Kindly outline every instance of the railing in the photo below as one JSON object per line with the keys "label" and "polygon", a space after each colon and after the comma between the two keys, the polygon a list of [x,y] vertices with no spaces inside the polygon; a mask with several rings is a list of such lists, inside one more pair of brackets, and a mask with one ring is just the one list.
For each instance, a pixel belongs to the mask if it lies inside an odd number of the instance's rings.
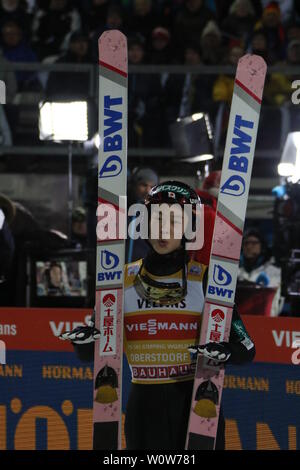
{"label": "railing", "polygon": [[[86,92],[87,97],[92,98],[96,103],[98,92],[98,66],[91,64],[68,64],[46,63],[18,63],[8,62],[2,65],[1,72],[9,71],[20,72],[36,72],[38,76],[45,74],[66,72],[75,73],[88,73],[88,88]],[[169,66],[147,65],[142,65],[138,66],[129,66],[129,74],[145,74],[149,75],[156,74],[195,74],[200,76],[213,75],[234,75],[236,69],[231,66],[206,66],[202,65],[196,66],[168,65]],[[41,147],[36,141],[36,145],[14,145],[6,148],[2,146],[0,149],[0,154],[24,155],[28,153],[34,154],[47,155],[53,154],[57,155],[61,154],[65,154],[65,147],[57,148],[48,145],[44,143]],[[287,134],[291,128],[291,115],[286,106],[282,106],[280,111],[281,115],[281,128],[280,143],[278,148],[269,150],[264,148],[257,150],[257,157],[264,159],[273,158],[278,159]],[[146,158],[157,158],[162,157],[171,158],[175,156],[175,153],[169,144],[168,148],[158,148],[157,147],[140,148],[129,147],[129,156],[136,157],[142,154]],[[269,67],[268,74],[281,73],[287,76],[300,77],[300,66],[293,66],[278,65]],[[91,150],[76,148],[73,153],[76,155],[91,153]],[[214,147],[216,156],[222,156],[223,149],[218,144]],[[40,99],[46,98],[44,86],[40,92]],[[215,130],[215,135],[218,136],[218,123],[216,123]],[[291,102],[291,107],[297,108]],[[280,107],[276,107],[277,114]],[[291,87],[291,96],[294,91]],[[45,75],[43,82],[46,82]],[[175,121],[177,116],[173,116]]]}

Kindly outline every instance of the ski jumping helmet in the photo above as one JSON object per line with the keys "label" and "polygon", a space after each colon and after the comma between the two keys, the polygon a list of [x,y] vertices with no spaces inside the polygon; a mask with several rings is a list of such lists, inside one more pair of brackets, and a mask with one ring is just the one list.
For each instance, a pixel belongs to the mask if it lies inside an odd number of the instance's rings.
{"label": "ski jumping helmet", "polygon": [[183,207],[187,204],[191,204],[193,217],[192,222],[192,228],[194,232],[196,225],[196,213],[197,205],[201,206],[201,201],[198,195],[195,190],[185,183],[173,180],[170,180],[152,187],[145,199],[145,204],[147,208],[153,204],[170,203],[168,204],[176,203]]}

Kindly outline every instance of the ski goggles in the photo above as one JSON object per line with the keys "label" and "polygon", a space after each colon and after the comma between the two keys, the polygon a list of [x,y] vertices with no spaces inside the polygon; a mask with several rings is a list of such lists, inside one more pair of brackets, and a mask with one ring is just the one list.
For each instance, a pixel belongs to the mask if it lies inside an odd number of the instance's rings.
{"label": "ski goggles", "polygon": [[138,295],[144,299],[153,301],[158,303],[162,305],[169,305],[173,304],[178,303],[186,297],[187,291],[187,284],[186,265],[182,270],[182,283],[176,282],[160,282],[153,279],[145,273],[143,273],[144,267],[144,262],[143,262],[136,276],[134,285]]}

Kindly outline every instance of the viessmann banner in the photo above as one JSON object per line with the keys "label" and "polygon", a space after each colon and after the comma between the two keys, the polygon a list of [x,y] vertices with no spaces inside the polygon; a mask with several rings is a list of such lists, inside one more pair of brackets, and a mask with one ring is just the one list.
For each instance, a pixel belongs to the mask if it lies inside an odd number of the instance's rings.
{"label": "viessmann banner", "polygon": [[[90,449],[92,441],[92,396],[93,364],[80,362],[73,351],[72,345],[57,338],[60,333],[86,322],[91,314],[90,310],[56,309],[26,309],[0,308],[0,340],[6,345],[6,364],[0,365],[0,450],[9,449]],[[243,317],[246,325],[256,344],[256,363],[245,366],[227,366],[223,403],[226,422],[226,445],[228,449],[300,449],[300,365],[293,365],[292,360],[300,363],[300,352],[291,346],[300,338],[300,319],[253,317]],[[124,391],[123,404],[125,409],[130,384],[129,371],[127,365],[124,369]]]}

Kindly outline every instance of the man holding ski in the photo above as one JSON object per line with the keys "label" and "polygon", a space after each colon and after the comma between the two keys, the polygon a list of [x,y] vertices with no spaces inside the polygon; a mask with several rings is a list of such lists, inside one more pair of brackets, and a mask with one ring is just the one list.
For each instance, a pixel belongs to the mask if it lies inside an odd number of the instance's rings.
{"label": "man holding ski", "polygon": [[[132,375],[132,383],[126,412],[125,429],[127,449],[223,449],[225,445],[224,419],[221,412],[221,403],[225,363],[229,362],[241,364],[252,360],[255,354],[254,345],[237,313],[234,303],[238,267],[266,69],[266,65],[261,57],[246,55],[238,62],[226,142],[209,267],[189,259],[186,244],[185,222],[182,218],[182,209],[191,206],[190,219],[195,234],[196,215],[200,200],[193,189],[179,181],[169,181],[153,187],[145,200],[146,213],[143,227],[148,220],[150,250],[144,259],[124,266],[124,239],[115,235],[107,240],[98,236],[95,323],[63,334],[61,338],[72,340],[79,352],[89,347],[89,343],[95,341],[94,370],[94,449],[121,449],[122,352],[124,347]],[[106,31],[99,40],[99,132],[102,145],[99,150],[98,204],[107,203],[111,208],[117,206],[120,214],[124,210],[119,197],[126,194],[126,185],[127,67],[126,38],[118,31]],[[152,211],[152,205],[174,207],[169,220]],[[189,352],[196,353],[196,364]],[[154,237],[155,226],[159,228]]]}
{"label": "man holding ski", "polygon": [[[211,342],[197,347],[200,332],[201,318],[207,281],[207,267],[195,261],[191,261],[186,246],[186,240],[183,232],[181,238],[173,237],[178,224],[184,228],[182,221],[184,205],[191,205],[193,218],[192,224],[195,228],[196,206],[200,204],[200,199],[194,190],[183,183],[175,181],[168,181],[152,188],[145,201],[146,209],[149,220],[148,226],[151,227],[151,212],[155,223],[160,224],[159,238],[149,238],[150,251],[145,258],[125,266],[124,338],[125,350],[132,375],[132,383],[126,412],[125,429],[127,449],[174,450],[184,449],[191,402],[195,367],[195,355],[188,353],[198,353],[217,362],[241,364],[253,360],[255,353],[255,348],[236,310],[234,311],[229,342]],[[71,339],[80,358],[93,360],[93,351],[92,342],[102,336],[91,320],[90,326],[78,328],[71,332],[63,333],[63,339]],[[215,414],[214,391],[208,386],[204,392],[204,399],[198,403],[202,413],[207,414],[207,419]],[[225,427],[223,415],[220,415],[216,444],[216,449],[225,449]],[[163,221],[157,211],[150,211],[153,205],[159,206],[164,203],[175,210],[170,212],[170,221]],[[170,228],[170,234],[166,233],[164,224]]]}

